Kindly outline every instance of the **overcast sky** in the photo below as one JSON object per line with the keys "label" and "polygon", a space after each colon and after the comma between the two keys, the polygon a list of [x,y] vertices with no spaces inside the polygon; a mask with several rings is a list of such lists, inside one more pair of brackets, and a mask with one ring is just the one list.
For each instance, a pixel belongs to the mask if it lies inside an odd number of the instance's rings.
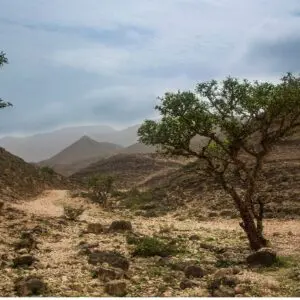
{"label": "overcast sky", "polygon": [[0,135],[11,134],[26,134],[43,131],[70,125],[93,124],[106,124],[119,127],[125,127],[139,122],[145,118],[153,117],[153,109],[157,96],[162,96],[165,91],[181,89],[193,89],[197,82],[214,78],[221,79],[229,75],[255,79],[274,80],[288,71],[300,72],[300,0],[100,0],[0,0],[0,49],[7,53],[10,64],[0,70],[0,97],[13,103],[15,107],[0,111]]}

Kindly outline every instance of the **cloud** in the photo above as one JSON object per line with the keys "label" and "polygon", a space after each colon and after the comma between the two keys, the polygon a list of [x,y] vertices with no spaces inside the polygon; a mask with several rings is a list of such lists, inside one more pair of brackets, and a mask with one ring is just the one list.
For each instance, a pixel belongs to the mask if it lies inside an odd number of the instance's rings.
{"label": "cloud", "polygon": [[300,24],[299,19],[300,4],[298,0],[290,0],[284,3],[280,0],[131,0],[125,2],[120,0],[26,0],[2,0],[0,15],[0,32],[1,46],[8,56],[10,64],[0,71],[1,97],[14,103],[15,108],[0,111],[0,135],[18,133],[38,132],[71,124],[96,123],[116,124],[124,127],[155,115],[153,108],[157,96],[161,96],[166,90],[193,89],[197,81],[222,78],[229,75],[273,80],[287,71],[299,72],[300,68],[298,57]]}

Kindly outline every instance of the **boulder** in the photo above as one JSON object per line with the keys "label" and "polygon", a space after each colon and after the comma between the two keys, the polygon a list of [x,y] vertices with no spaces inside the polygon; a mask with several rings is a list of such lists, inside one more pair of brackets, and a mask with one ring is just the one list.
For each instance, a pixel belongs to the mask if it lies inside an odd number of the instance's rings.
{"label": "boulder", "polygon": [[86,233],[99,234],[103,233],[105,229],[103,225],[99,223],[89,223],[87,227]]}
{"label": "boulder", "polygon": [[259,265],[268,267],[269,266],[273,265],[277,261],[277,257],[276,253],[273,249],[269,248],[263,248],[249,255],[246,260],[247,260],[247,262],[250,266],[254,266]]}
{"label": "boulder", "polygon": [[42,295],[47,290],[47,286],[41,279],[41,278],[30,276],[26,278],[24,278],[18,279],[15,284],[15,289],[18,296],[23,297],[33,296]]}
{"label": "boulder", "polygon": [[119,220],[117,221],[113,221],[110,226],[109,229],[109,231],[113,232],[120,231],[132,231],[132,225],[130,221],[123,220]]}
{"label": "boulder", "polygon": [[27,267],[32,265],[36,260],[32,255],[22,255],[13,259],[13,265],[15,268],[22,267]]}
{"label": "boulder", "polygon": [[101,266],[95,272],[98,278],[101,280],[106,282],[110,280],[115,280],[122,279],[124,276],[124,271],[121,269],[106,268]]}
{"label": "boulder", "polygon": [[204,276],[205,276],[205,272],[200,266],[194,265],[189,265],[191,266],[187,266],[184,271],[186,277],[188,278],[192,277],[196,278],[200,278]]}
{"label": "boulder", "polygon": [[185,290],[183,289],[192,288],[198,286],[198,283],[189,279],[186,278],[184,279],[180,282],[180,289]]}
{"label": "boulder", "polygon": [[110,295],[112,296],[121,297],[126,295],[127,294],[126,287],[126,282],[121,280],[113,280],[115,281],[111,281],[105,284],[105,292]]}
{"label": "boulder", "polygon": [[103,251],[97,250],[87,255],[89,256],[88,257],[88,263],[95,265],[104,263],[108,263],[110,265],[115,268],[119,268],[126,271],[129,269],[129,263],[128,259],[121,254],[115,251]]}

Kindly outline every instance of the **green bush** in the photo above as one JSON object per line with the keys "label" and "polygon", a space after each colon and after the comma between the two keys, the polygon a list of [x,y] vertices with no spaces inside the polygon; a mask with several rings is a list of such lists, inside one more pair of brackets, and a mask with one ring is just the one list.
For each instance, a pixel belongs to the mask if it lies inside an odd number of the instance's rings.
{"label": "green bush", "polygon": [[[132,243],[136,245],[133,255],[136,256],[146,257],[157,256],[166,257],[175,254],[179,252],[178,248],[173,244],[168,244],[157,238],[153,237],[145,237],[138,239],[130,238],[129,241]],[[128,238],[127,241],[128,242]]]}
{"label": "green bush", "polygon": [[69,206],[64,206],[64,214],[65,218],[72,221],[76,221],[79,217],[84,211],[84,208],[77,208]]}
{"label": "green bush", "polygon": [[51,168],[47,166],[43,166],[45,167],[41,167],[41,171],[46,174],[53,175],[55,174],[55,171]]}

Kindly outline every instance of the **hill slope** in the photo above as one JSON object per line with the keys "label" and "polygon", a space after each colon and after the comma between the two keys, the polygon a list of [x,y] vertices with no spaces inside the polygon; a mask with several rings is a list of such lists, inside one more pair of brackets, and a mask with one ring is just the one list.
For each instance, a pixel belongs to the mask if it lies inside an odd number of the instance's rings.
{"label": "hill slope", "polygon": [[[262,177],[259,183],[260,189],[260,193],[266,200],[267,204],[265,210],[265,217],[300,217],[300,138],[294,137],[278,143],[274,148],[272,152],[265,162]],[[204,163],[195,161],[179,169],[171,170],[166,174],[155,174],[143,183],[142,187],[163,189],[172,198],[186,204],[191,201],[191,210],[186,210],[186,213],[192,213],[199,216],[207,215],[210,211],[217,212],[224,210],[230,210],[235,211],[232,199],[223,190],[220,184],[208,176],[203,167]],[[195,211],[194,207],[201,207]]]}
{"label": "hill slope", "polygon": [[120,187],[127,188],[131,187],[136,184],[145,179],[153,173],[164,170],[168,170],[181,167],[181,163],[174,161],[168,161],[160,157],[156,154],[127,154],[122,153],[115,155],[97,162],[78,172],[72,175],[71,178],[78,180],[84,180],[89,177],[99,173],[104,174],[116,176],[117,184]]}
{"label": "hill slope", "polygon": [[20,158],[8,152],[4,149],[0,147],[0,200],[23,199],[36,195],[45,189],[54,188],[61,188],[65,189],[71,186],[70,182],[63,177],[44,168],[39,168],[26,162]]}
{"label": "hill slope", "polygon": [[120,153],[128,154],[143,153],[155,153],[156,151],[156,147],[148,146],[141,143],[135,143],[121,150]]}

